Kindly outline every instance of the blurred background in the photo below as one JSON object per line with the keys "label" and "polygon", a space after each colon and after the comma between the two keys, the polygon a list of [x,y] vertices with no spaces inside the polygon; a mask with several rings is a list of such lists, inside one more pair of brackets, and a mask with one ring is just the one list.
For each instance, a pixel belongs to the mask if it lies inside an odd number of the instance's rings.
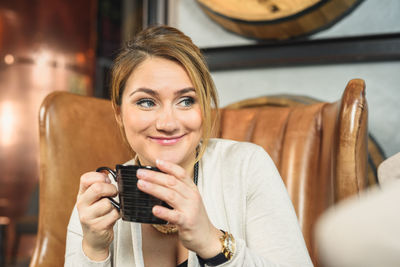
{"label": "blurred background", "polygon": [[[168,24],[182,30],[204,51],[219,93],[221,106],[243,99],[265,95],[282,94],[304,95],[325,101],[333,102],[340,98],[347,82],[353,78],[365,79],[369,113],[369,129],[384,155],[391,156],[400,150],[400,113],[398,105],[400,97],[400,0],[375,1],[371,0],[358,1],[338,18],[317,30],[284,40],[262,40],[229,31],[209,17],[199,3],[213,1],[177,0],[150,0],[146,1],[130,0],[0,0],[0,251],[4,251],[1,255],[0,266],[27,266],[34,247],[38,207],[39,158],[38,115],[40,105],[46,95],[55,90],[67,91],[78,94],[109,98],[108,75],[112,61],[122,44],[131,38],[141,29],[151,24]],[[261,48],[262,60],[251,60],[247,57],[257,47]],[[244,56],[240,58],[234,57],[236,53]]]}

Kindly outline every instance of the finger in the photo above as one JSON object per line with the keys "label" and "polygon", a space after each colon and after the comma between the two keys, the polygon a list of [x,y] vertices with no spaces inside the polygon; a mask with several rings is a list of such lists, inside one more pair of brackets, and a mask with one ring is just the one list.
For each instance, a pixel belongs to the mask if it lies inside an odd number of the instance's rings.
{"label": "finger", "polygon": [[172,224],[179,226],[183,224],[183,217],[182,213],[176,210],[172,210],[162,206],[156,205],[155,205],[152,210],[153,214],[157,217],[166,221]]}
{"label": "finger", "polygon": [[88,224],[92,221],[109,213],[112,209],[111,204],[106,202],[109,202],[108,199],[102,199],[100,200],[85,208],[82,208],[81,204],[80,207],[78,204],[78,210],[81,223],[82,222]]}
{"label": "finger", "polygon": [[122,217],[121,216],[119,212],[114,208],[112,211],[108,213],[102,218],[103,220],[104,227],[109,228],[113,227],[113,226],[118,219]]}
{"label": "finger", "polygon": [[176,185],[180,180],[173,176],[165,173],[149,170],[141,168],[137,170],[137,178],[142,179],[147,181],[168,187],[172,187]]}
{"label": "finger", "polygon": [[159,172],[143,169],[139,169],[137,173],[138,178],[154,184],[157,184],[162,186],[167,187],[177,192],[183,196],[185,198],[189,198],[191,193],[191,188],[193,187],[190,187],[185,183],[181,180],[171,175]]}
{"label": "finger", "polygon": [[112,210],[104,215],[93,220],[92,229],[94,231],[99,231],[106,230],[112,228],[115,223],[120,217],[120,215],[116,209],[112,209]]}
{"label": "finger", "polygon": [[100,217],[105,215],[112,211],[114,209],[115,209],[108,198],[102,198],[88,207],[85,211],[86,212],[92,216],[94,218]]}
{"label": "finger", "polygon": [[86,206],[92,205],[95,202],[104,197],[113,197],[117,195],[118,191],[116,187],[113,185],[102,182],[100,183],[95,183],[90,186],[85,192],[78,197],[78,204]]}
{"label": "finger", "polygon": [[143,180],[139,180],[137,184],[139,189],[144,192],[164,201],[170,205],[171,207],[179,209],[181,208],[179,204],[184,202],[184,197],[179,193],[169,188]]}
{"label": "finger", "polygon": [[189,185],[193,187],[194,183],[192,179],[181,166],[178,165],[170,162],[158,159],[156,161],[156,165],[160,170],[177,178]]}
{"label": "finger", "polygon": [[81,194],[85,192],[92,184],[97,183],[111,183],[110,179],[109,178],[106,174],[98,172],[88,172],[84,174],[83,174],[80,179],[80,183],[79,194]]}

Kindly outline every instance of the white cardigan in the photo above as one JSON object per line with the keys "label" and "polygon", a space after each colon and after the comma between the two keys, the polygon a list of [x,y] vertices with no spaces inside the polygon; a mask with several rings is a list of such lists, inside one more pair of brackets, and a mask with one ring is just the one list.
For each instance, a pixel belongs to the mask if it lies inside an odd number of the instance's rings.
{"label": "white cardigan", "polygon": [[[254,144],[220,139],[211,139],[199,165],[199,174],[198,187],[209,217],[215,227],[232,233],[236,241],[236,250],[233,259],[219,266],[244,266],[248,267],[257,266],[287,266],[304,267],[313,266],[311,261],[291,202],[282,180],[273,162],[264,149]],[[75,206],[72,214],[68,228],[65,261],[65,266],[116,266],[120,267],[131,266],[144,267],[141,239],[141,224],[118,220],[114,227],[114,240],[109,258],[102,262],[93,262],[84,255],[82,249],[82,231],[77,211]],[[189,250],[188,267],[200,267],[194,252]]]}

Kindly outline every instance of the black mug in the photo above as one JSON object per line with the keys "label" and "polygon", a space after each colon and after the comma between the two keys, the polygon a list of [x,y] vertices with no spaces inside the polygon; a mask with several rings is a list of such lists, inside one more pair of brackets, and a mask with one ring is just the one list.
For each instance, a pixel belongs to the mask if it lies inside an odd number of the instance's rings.
{"label": "black mug", "polygon": [[152,209],[154,205],[158,205],[171,208],[167,203],[138,189],[137,184],[138,179],[136,174],[138,169],[142,168],[155,171],[162,172],[157,168],[148,166],[126,165],[116,165],[116,171],[113,170],[107,167],[100,167],[96,169],[96,172],[107,171],[111,174],[118,185],[120,204],[110,197],[108,197],[111,202],[119,211],[123,220],[134,222],[154,224],[166,224],[166,221],[156,217],[152,214]]}

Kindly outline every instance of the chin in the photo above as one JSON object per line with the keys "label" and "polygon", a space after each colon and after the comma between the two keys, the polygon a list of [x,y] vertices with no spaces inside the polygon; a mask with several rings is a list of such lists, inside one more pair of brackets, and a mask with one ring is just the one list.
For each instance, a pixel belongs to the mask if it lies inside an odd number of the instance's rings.
{"label": "chin", "polygon": [[159,155],[158,159],[159,159],[170,162],[176,164],[181,165],[182,162],[183,164],[183,157],[178,157],[180,156],[175,154],[177,153],[163,153]]}

